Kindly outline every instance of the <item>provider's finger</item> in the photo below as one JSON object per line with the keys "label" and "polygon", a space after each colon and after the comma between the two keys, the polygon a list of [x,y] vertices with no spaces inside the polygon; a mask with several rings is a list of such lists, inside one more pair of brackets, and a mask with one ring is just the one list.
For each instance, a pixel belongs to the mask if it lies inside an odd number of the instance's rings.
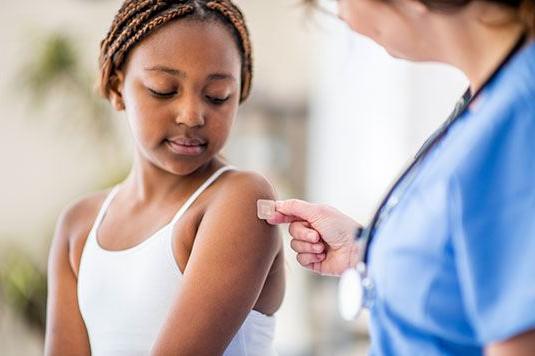
{"label": "provider's finger", "polygon": [[300,264],[305,267],[313,263],[317,263],[323,261],[325,258],[325,253],[319,254],[303,253],[301,254],[297,254],[296,258],[299,264]]}
{"label": "provider's finger", "polygon": [[304,253],[309,253],[318,254],[323,253],[325,249],[325,244],[321,243],[314,244],[294,239],[292,239],[290,244],[292,249],[293,250],[299,254]]}
{"label": "provider's finger", "polygon": [[295,239],[305,241],[312,243],[316,243],[320,241],[320,236],[318,232],[310,227],[309,223],[302,221],[297,221],[291,223],[289,227],[289,232],[291,236]]}
{"label": "provider's finger", "polygon": [[321,271],[321,262],[315,262],[317,263],[313,263],[305,267],[314,272],[318,274],[322,274]]}
{"label": "provider's finger", "polygon": [[275,206],[275,210],[280,213],[284,215],[294,217],[294,220],[301,220],[309,222],[312,222],[317,219],[318,213],[318,205],[314,204],[304,201],[296,199],[291,199],[289,200],[277,201]]}
{"label": "provider's finger", "polygon": [[276,225],[290,223],[300,219],[293,216],[288,216],[283,214],[279,212],[275,212],[270,218],[266,219],[266,222],[272,225]]}

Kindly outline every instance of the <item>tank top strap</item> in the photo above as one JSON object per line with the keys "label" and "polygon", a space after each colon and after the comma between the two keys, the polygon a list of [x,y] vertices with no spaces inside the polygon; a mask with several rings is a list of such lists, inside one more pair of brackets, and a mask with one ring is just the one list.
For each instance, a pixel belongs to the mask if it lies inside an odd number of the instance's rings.
{"label": "tank top strap", "polygon": [[224,166],[215,172],[195,191],[178,211],[173,219],[170,224],[173,227],[180,218],[189,208],[204,191],[213,183],[224,173],[231,170],[236,168],[232,166]]}
{"label": "tank top strap", "polygon": [[99,228],[102,221],[105,216],[110,204],[117,193],[119,189],[120,185],[116,185],[118,186],[113,187],[102,204],[101,207],[94,224],[93,225],[93,229],[97,232]]}

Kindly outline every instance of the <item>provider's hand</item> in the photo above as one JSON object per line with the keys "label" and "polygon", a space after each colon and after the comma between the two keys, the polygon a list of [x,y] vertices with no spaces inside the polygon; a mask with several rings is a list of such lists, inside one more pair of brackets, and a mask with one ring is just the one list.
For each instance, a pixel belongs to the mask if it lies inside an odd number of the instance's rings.
{"label": "provider's hand", "polygon": [[357,264],[357,245],[354,241],[354,235],[360,226],[356,221],[332,207],[320,204],[314,204],[299,200],[276,201],[276,212],[267,222],[274,225],[286,223],[290,223],[289,232],[292,237],[291,248],[297,252],[297,260],[302,266],[322,275],[332,275],[339,276],[348,268]]}

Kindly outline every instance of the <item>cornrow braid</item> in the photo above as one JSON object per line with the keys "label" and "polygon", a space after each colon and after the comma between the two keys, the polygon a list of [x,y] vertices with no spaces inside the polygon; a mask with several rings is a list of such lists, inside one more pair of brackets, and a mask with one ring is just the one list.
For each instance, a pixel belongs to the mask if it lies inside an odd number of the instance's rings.
{"label": "cornrow braid", "polygon": [[[136,43],[156,28],[171,21],[172,20],[183,16],[194,11],[193,7],[185,5],[179,8],[169,10],[157,17],[155,17],[147,23],[144,24],[134,35],[130,36],[134,27],[130,27],[124,30],[124,37],[122,33],[115,43],[118,45],[110,50],[113,54],[112,61],[118,67],[123,61],[127,51]],[[149,14],[144,13],[139,17],[132,21],[132,25],[135,26],[144,23]]]}
{"label": "cornrow braid", "polygon": [[[109,47],[108,53],[114,53],[132,36],[134,32],[139,26],[141,24],[148,20],[157,11],[167,5],[162,2],[157,2],[156,4],[150,7],[144,11],[140,13],[130,22],[128,26],[124,26],[121,32],[119,34],[118,28],[114,34],[113,45]],[[119,36],[115,36],[118,32]]]}
{"label": "cornrow braid", "polygon": [[124,2],[124,4],[116,15],[112,23],[112,25],[105,39],[102,41],[101,46],[108,46],[116,37],[118,31],[125,23],[129,19],[135,14],[141,11],[150,5],[154,4],[156,0],[135,1],[137,0],[129,0]]}
{"label": "cornrow braid", "polygon": [[130,51],[144,38],[151,34],[158,28],[174,20],[189,17],[202,21],[220,21],[231,30],[233,36],[237,42],[242,62],[240,102],[246,100],[250,93],[251,88],[253,67],[252,62],[252,48],[248,29],[242,11],[230,0],[125,0],[117,13],[106,36],[101,42],[100,48],[99,65],[100,72],[98,86],[100,94],[108,100],[110,96],[112,78],[125,62]]}
{"label": "cornrow braid", "polygon": [[245,54],[242,59],[243,62],[242,67],[242,88],[241,97],[244,98],[248,97],[250,93],[253,72],[252,67],[252,48],[249,33],[245,23],[243,19],[243,15],[240,10],[229,1],[211,1],[206,5],[209,9],[218,11],[223,16],[229,19],[241,38],[242,51]]}

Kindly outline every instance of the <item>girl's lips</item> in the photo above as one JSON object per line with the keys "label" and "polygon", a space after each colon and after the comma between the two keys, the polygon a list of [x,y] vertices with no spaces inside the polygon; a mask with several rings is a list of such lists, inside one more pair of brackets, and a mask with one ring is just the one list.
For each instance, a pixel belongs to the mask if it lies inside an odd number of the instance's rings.
{"label": "girl's lips", "polygon": [[179,140],[166,140],[166,144],[170,149],[174,153],[179,155],[190,156],[196,156],[202,154],[206,150],[207,144],[203,143],[198,140],[192,140],[183,139]]}

